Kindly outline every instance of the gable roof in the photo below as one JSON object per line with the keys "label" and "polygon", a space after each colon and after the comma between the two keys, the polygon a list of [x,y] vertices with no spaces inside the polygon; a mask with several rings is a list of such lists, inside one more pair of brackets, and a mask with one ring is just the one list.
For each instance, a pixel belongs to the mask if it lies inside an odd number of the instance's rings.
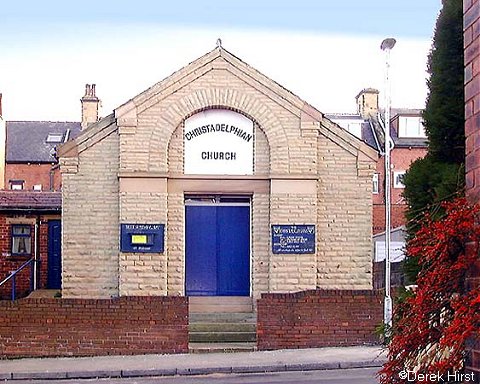
{"label": "gable roof", "polygon": [[49,134],[56,134],[61,135],[61,144],[68,139],[76,138],[81,130],[81,122],[57,122],[35,121],[6,121],[6,162],[36,162],[40,163],[45,162],[51,163],[57,161],[53,155],[53,150],[59,143],[47,143],[47,138]]}
{"label": "gable roof", "polygon": [[0,191],[0,211],[61,211],[62,197],[61,192],[44,192],[22,191]]}
{"label": "gable roof", "polygon": [[[91,139],[90,145],[100,139],[103,130],[111,130],[112,118],[116,121],[125,121],[127,126],[136,120],[137,114],[146,110],[156,103],[175,84],[186,84],[214,68],[225,69],[230,67],[234,69],[236,75],[244,76],[247,81],[254,82],[261,88],[272,91],[272,97],[284,107],[296,113],[300,111],[302,120],[310,122],[319,122],[320,131],[330,139],[353,153],[359,151],[375,162],[378,155],[376,150],[324,117],[324,114],[278,83],[260,72],[225,49],[220,46],[193,61],[126,102],[115,109],[113,115],[103,119],[84,130],[78,138],[70,144],[61,146],[59,152],[60,157],[72,157],[81,150],[79,143]],[[216,61],[220,57],[224,62]]]}

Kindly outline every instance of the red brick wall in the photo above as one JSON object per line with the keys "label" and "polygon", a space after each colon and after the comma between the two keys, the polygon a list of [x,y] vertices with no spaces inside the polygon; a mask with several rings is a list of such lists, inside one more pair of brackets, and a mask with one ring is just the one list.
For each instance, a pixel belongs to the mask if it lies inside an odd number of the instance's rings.
{"label": "red brick wall", "polygon": [[163,353],[188,353],[188,297],[123,297],[111,299],[100,300],[90,299],[22,299],[15,302],[6,301],[0,302],[0,358],[15,357],[74,356]]}
{"label": "red brick wall", "polygon": [[[393,177],[395,171],[403,171],[408,170],[411,164],[412,163],[419,158],[423,158],[427,153],[427,148],[411,148],[395,147],[391,153],[391,159],[392,171],[391,175],[392,187],[391,191],[392,193],[391,198],[392,204],[399,204],[403,203],[403,188],[393,188]],[[377,163],[376,172],[380,174],[380,193],[373,196],[373,204],[383,204],[385,199],[384,194],[384,173],[384,159],[382,156]]]}
{"label": "red brick wall", "polygon": [[[21,216],[12,214],[1,213],[0,216],[0,282],[13,271],[17,269],[24,263],[33,256],[33,252],[35,248],[34,233],[34,224],[31,225],[32,231],[32,255],[27,257],[23,256],[11,256],[11,225],[7,221],[14,218],[16,223],[21,223],[30,224],[36,220],[36,216],[30,215]],[[48,219],[59,219],[59,216],[50,216],[42,215],[40,218],[38,268],[38,282],[37,289],[46,288],[47,284],[48,262]],[[30,288],[31,272],[31,267],[28,267],[17,275],[16,280],[16,291],[17,297],[22,297],[29,292]],[[7,299],[11,297],[12,282],[11,280],[0,288],[0,299]]]}
{"label": "red brick wall", "polygon": [[378,338],[375,334],[375,328],[382,323],[383,315],[383,296],[375,291],[327,290],[313,290],[286,294],[263,294],[258,301],[257,312],[257,346],[259,350],[265,350],[289,348],[304,348],[361,345],[378,343]]}
{"label": "red brick wall", "polygon": [[[466,153],[466,180],[467,196],[471,202],[480,202],[480,41],[479,37],[480,33],[480,0],[464,0],[464,35],[465,57],[465,117]],[[480,374],[480,340],[472,340],[469,342],[470,352],[466,361],[467,370]],[[480,262],[477,262],[472,268],[467,282],[469,286],[476,286],[480,285]]]}
{"label": "red brick wall", "polygon": [[[42,190],[46,191],[50,190],[50,173],[52,168],[52,164],[15,164],[7,163],[5,171],[5,189],[10,189],[9,180],[25,180],[24,189],[27,190],[33,190],[33,185],[42,184]],[[58,192],[61,188],[61,176],[59,170],[55,168],[54,175],[54,190]]]}
{"label": "red brick wall", "polygon": [[[391,199],[392,211],[391,209],[392,229],[406,224],[404,213],[407,207],[404,199],[402,195],[404,190],[403,188],[393,188],[393,179],[395,171],[403,171],[408,170],[412,162],[425,156],[427,152],[426,148],[401,148],[395,147],[391,153],[392,174],[391,175]],[[382,156],[377,163],[376,171],[379,175],[380,193],[373,195],[373,233],[376,234],[385,231],[385,194],[384,159]]]}
{"label": "red brick wall", "polygon": [[[374,235],[385,231],[385,203],[380,205],[373,205],[373,233]],[[391,228],[393,229],[401,226],[406,224],[405,213],[407,206],[404,204],[391,205]]]}

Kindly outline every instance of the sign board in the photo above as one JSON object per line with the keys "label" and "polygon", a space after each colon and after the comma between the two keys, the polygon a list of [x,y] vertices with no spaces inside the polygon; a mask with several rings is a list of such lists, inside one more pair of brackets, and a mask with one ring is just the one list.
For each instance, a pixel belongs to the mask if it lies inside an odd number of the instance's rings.
{"label": "sign board", "polygon": [[121,252],[144,253],[164,253],[164,224],[121,224],[120,233],[120,248]]}
{"label": "sign board", "polygon": [[[404,248],[406,243],[402,242],[390,242],[390,261],[394,263],[399,262],[405,259]],[[375,262],[380,262],[386,260],[386,254],[385,241],[376,241],[375,244]]]}
{"label": "sign board", "polygon": [[221,109],[210,109],[198,113],[185,120],[184,133],[184,147],[185,151],[184,164],[184,174],[253,175],[253,121],[243,115],[233,111]]}
{"label": "sign board", "polygon": [[275,254],[311,254],[315,253],[315,225],[272,225],[271,229],[272,231],[272,252]]}

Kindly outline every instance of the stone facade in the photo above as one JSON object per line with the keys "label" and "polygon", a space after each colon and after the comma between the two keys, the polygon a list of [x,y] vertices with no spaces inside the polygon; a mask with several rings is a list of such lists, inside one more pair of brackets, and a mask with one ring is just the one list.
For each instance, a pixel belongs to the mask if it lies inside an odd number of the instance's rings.
{"label": "stone facade", "polygon": [[[371,180],[377,158],[375,151],[328,120],[317,110],[223,49],[217,48],[117,108],[113,114],[87,129],[73,142],[59,149],[64,201],[63,212],[63,296],[68,297],[100,297],[142,295],[185,295],[185,194],[234,194],[251,196],[251,293],[255,298],[266,292],[288,292],[315,288],[354,289],[370,289],[372,284],[371,230],[372,226]],[[243,114],[254,122],[254,169],[252,175],[185,175],[183,169],[185,119],[201,111],[213,108],[229,110]],[[144,254],[119,252],[119,223],[165,223],[165,252]],[[303,255],[272,254],[270,228],[271,224],[316,224],[316,253]]]}

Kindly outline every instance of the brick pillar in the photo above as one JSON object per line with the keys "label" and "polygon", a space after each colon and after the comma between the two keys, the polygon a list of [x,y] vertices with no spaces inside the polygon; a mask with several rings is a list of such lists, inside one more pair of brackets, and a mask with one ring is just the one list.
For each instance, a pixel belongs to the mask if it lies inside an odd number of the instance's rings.
{"label": "brick pillar", "polygon": [[[466,147],[466,179],[467,197],[470,202],[480,202],[480,54],[479,50],[480,46],[479,32],[480,22],[480,0],[464,0],[464,36],[465,58],[465,125]],[[480,340],[470,340],[469,345],[470,350],[466,364],[468,369],[480,376]],[[480,285],[480,262],[477,262],[472,268],[467,283],[470,287]]]}

